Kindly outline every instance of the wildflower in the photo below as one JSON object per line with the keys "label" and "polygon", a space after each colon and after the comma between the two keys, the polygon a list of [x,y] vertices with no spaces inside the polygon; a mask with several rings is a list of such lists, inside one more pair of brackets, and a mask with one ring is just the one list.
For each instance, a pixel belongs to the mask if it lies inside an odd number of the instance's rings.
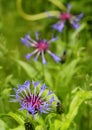
{"label": "wildflower", "polygon": [[67,6],[67,11],[59,14],[59,16],[57,17],[59,20],[57,23],[52,26],[54,29],[60,31],[58,32],[62,32],[64,27],[67,21],[68,22],[69,22],[72,27],[76,29],[79,28],[80,25],[79,22],[83,16],[83,13],[78,14],[80,15],[75,16],[70,13],[71,7],[71,6],[69,3]]}
{"label": "wildflower", "polygon": [[[22,110],[26,110],[31,114],[33,115],[37,113],[47,113],[51,111],[53,107],[52,108],[53,101],[55,106],[55,101],[57,104],[57,100],[55,100],[53,95],[51,91],[48,91],[47,93],[46,86],[44,83],[41,87],[39,85],[41,84],[38,82],[33,82],[35,81],[29,82],[31,81],[27,81],[22,85],[18,85],[18,89],[14,89],[15,91],[15,95],[10,95],[14,97],[14,101],[13,99],[10,101],[14,102],[18,102],[19,103],[21,108],[19,109]],[[33,90],[32,88],[33,86]]]}
{"label": "wildflower", "polygon": [[47,41],[46,39],[42,39],[40,40],[37,32],[36,34],[36,41],[31,38],[29,34],[28,34],[23,38],[21,38],[22,43],[23,43],[27,46],[35,49],[34,50],[34,51],[30,53],[29,52],[26,56],[26,59],[28,59],[32,57],[32,56],[36,54],[35,58],[33,59],[36,60],[37,60],[40,54],[42,57],[42,63],[45,64],[46,62],[46,60],[44,56],[45,52],[47,52],[54,60],[54,61],[58,63],[61,59],[49,50],[50,44],[52,42],[56,40],[57,38],[52,37],[51,40]]}

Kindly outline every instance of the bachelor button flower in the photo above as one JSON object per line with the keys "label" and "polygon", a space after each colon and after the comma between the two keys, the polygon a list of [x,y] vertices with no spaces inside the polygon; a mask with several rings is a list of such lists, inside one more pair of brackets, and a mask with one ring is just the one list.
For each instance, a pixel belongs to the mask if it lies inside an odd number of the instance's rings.
{"label": "bachelor button flower", "polygon": [[67,11],[62,13],[60,13],[60,14],[57,18],[60,20],[55,24],[51,26],[54,28],[54,29],[60,31],[58,32],[62,32],[64,27],[67,21],[68,22],[69,22],[72,27],[76,29],[79,28],[80,25],[79,22],[83,16],[83,13],[78,14],[80,15],[75,16],[70,13],[71,6],[69,3],[67,6]]}
{"label": "bachelor button flower", "polygon": [[[46,86],[44,83],[41,87],[39,86],[40,84],[41,83],[37,82],[32,81],[30,84],[30,81],[25,81],[23,85],[18,85],[18,89],[14,89],[15,93],[15,95],[11,95],[14,99],[11,100],[11,102],[17,102],[19,103],[21,108],[19,109],[22,110],[27,110],[30,114],[35,115],[37,113],[47,113],[53,110],[52,107],[53,109],[52,105],[53,104],[53,106],[57,106],[55,105],[58,101],[54,99],[54,96],[52,92],[51,91],[47,91]],[[33,86],[33,90],[32,88]],[[52,103],[54,102],[54,104]]]}
{"label": "bachelor button flower", "polygon": [[37,32],[36,34],[36,41],[31,38],[29,34],[28,34],[23,38],[21,38],[22,43],[23,43],[27,46],[35,49],[34,50],[34,51],[30,53],[29,52],[26,56],[26,59],[28,59],[32,57],[32,56],[36,54],[35,58],[33,59],[36,60],[37,60],[40,54],[42,57],[42,63],[45,64],[46,62],[46,60],[44,56],[45,52],[47,52],[54,60],[54,61],[58,63],[61,59],[49,50],[50,44],[52,42],[56,40],[57,38],[52,37],[52,39],[48,41],[44,39],[42,39],[40,40]]}

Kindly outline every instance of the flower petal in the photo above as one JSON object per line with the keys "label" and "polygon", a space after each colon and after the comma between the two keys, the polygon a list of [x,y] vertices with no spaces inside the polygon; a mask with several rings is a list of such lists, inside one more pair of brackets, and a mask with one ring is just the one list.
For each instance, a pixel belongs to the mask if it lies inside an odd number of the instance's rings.
{"label": "flower petal", "polygon": [[36,113],[35,108],[30,105],[29,105],[27,109],[29,113],[31,113],[33,115]]}
{"label": "flower petal", "polygon": [[53,92],[50,90],[49,90],[47,95],[51,95]]}
{"label": "flower petal", "polygon": [[30,59],[32,55],[33,56],[36,52],[37,53],[38,50],[37,49],[31,53],[29,53],[26,55],[26,59]]}
{"label": "flower petal", "polygon": [[28,89],[30,85],[30,83],[29,79],[28,81],[25,81],[24,84]]}
{"label": "flower petal", "polygon": [[39,51],[34,59],[36,61],[38,58],[40,54],[40,53]]}
{"label": "flower petal", "polygon": [[35,32],[36,40],[39,40],[39,33],[37,32]]}
{"label": "flower petal", "polygon": [[46,85],[44,83],[41,87],[39,94],[39,98],[44,91],[45,91],[46,87]]}
{"label": "flower petal", "polygon": [[51,40],[48,41],[48,43],[50,43],[55,41],[59,38],[57,37],[52,37]]}
{"label": "flower petal", "polygon": [[49,101],[52,105],[52,102],[56,101],[55,100],[53,95]]}
{"label": "flower petal", "polygon": [[85,13],[79,13],[81,14],[77,15],[74,21],[77,22],[78,22],[83,18],[84,14]]}
{"label": "flower petal", "polygon": [[40,91],[43,92],[46,88],[46,84],[43,84]]}
{"label": "flower petal", "polygon": [[41,113],[49,114],[48,113],[45,109],[44,111],[44,106],[40,106],[39,110],[40,110]]}
{"label": "flower petal", "polygon": [[61,58],[60,58],[56,55],[50,51],[49,50],[47,51],[50,55],[57,63],[61,61]]}
{"label": "flower petal", "polygon": [[42,63],[45,64],[47,63],[45,57],[44,56],[44,52],[42,50]]}
{"label": "flower petal", "polygon": [[23,38],[21,38],[21,42],[25,45],[29,47],[31,46],[31,43],[27,40],[29,39]]}
{"label": "flower petal", "polygon": [[79,23],[74,21],[75,22],[73,22],[70,24],[74,27],[72,28],[78,29],[80,27]]}
{"label": "flower petal", "polygon": [[62,32],[64,27],[64,22],[60,21],[58,22],[52,26],[54,29],[60,31],[58,32]]}
{"label": "flower petal", "polygon": [[32,83],[35,89],[38,85],[40,83],[38,81],[36,82],[32,81]]}
{"label": "flower petal", "polygon": [[71,4],[67,4],[67,12],[71,12],[70,11],[72,7],[72,5]]}

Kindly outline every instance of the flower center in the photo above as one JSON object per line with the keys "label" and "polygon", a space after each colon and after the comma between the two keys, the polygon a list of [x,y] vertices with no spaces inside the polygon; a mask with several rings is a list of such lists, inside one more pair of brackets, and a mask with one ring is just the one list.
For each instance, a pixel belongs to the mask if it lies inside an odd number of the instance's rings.
{"label": "flower center", "polygon": [[72,15],[68,13],[61,13],[60,15],[60,19],[63,20],[69,20],[70,19]]}
{"label": "flower center", "polygon": [[39,40],[36,46],[36,47],[40,52],[45,51],[47,50],[49,46],[47,42],[43,40],[40,41]]}
{"label": "flower center", "polygon": [[28,107],[30,105],[34,107],[36,111],[37,110],[38,110],[40,105],[42,104],[42,100],[41,102],[37,95],[31,95],[33,96],[29,96],[24,99],[25,105]]}

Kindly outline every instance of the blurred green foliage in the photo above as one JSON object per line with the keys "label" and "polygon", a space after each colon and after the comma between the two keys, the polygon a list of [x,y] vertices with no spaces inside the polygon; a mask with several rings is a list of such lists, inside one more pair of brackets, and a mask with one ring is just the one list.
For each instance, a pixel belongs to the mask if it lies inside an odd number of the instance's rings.
{"label": "blurred green foliage", "polygon": [[[82,12],[84,13],[84,17],[81,23],[81,27],[76,31],[70,28],[68,32],[68,42],[67,44],[66,33],[65,31],[61,34],[51,29],[51,25],[57,20],[53,18],[42,19],[37,21],[28,21],[24,19],[20,16],[16,7],[16,0],[0,0],[0,130],[25,130],[23,125],[24,121],[24,113],[18,111],[19,106],[15,103],[9,103],[10,97],[10,93],[14,93],[12,88],[17,87],[17,84],[22,84],[26,79],[34,80],[38,80],[46,83],[49,88],[53,90],[63,105],[64,107],[64,114],[52,113],[48,114],[45,118],[43,117],[37,117],[34,122],[36,130],[78,130],[92,130],[92,10],[91,8],[92,4],[92,0],[86,0],[88,1],[83,0],[77,1],[79,0],[57,0],[64,4],[70,3],[72,4],[72,8],[71,12],[74,14],[78,14]],[[20,41],[20,38],[24,36],[28,31],[33,38],[35,30],[41,32],[42,37],[49,39],[53,32],[57,36],[58,34],[58,40],[54,43],[52,43],[51,50],[57,54],[61,57],[65,49],[67,52],[66,60],[64,64],[60,63],[58,64],[54,63],[48,56],[48,65],[42,65],[40,61],[35,62],[32,60],[26,62],[25,55],[28,50]],[[25,12],[29,14],[34,14],[44,12],[51,10],[56,10],[60,11],[61,10],[49,1],[45,0],[38,0],[34,1],[32,0],[26,0],[28,1],[23,0],[22,5]]]}

